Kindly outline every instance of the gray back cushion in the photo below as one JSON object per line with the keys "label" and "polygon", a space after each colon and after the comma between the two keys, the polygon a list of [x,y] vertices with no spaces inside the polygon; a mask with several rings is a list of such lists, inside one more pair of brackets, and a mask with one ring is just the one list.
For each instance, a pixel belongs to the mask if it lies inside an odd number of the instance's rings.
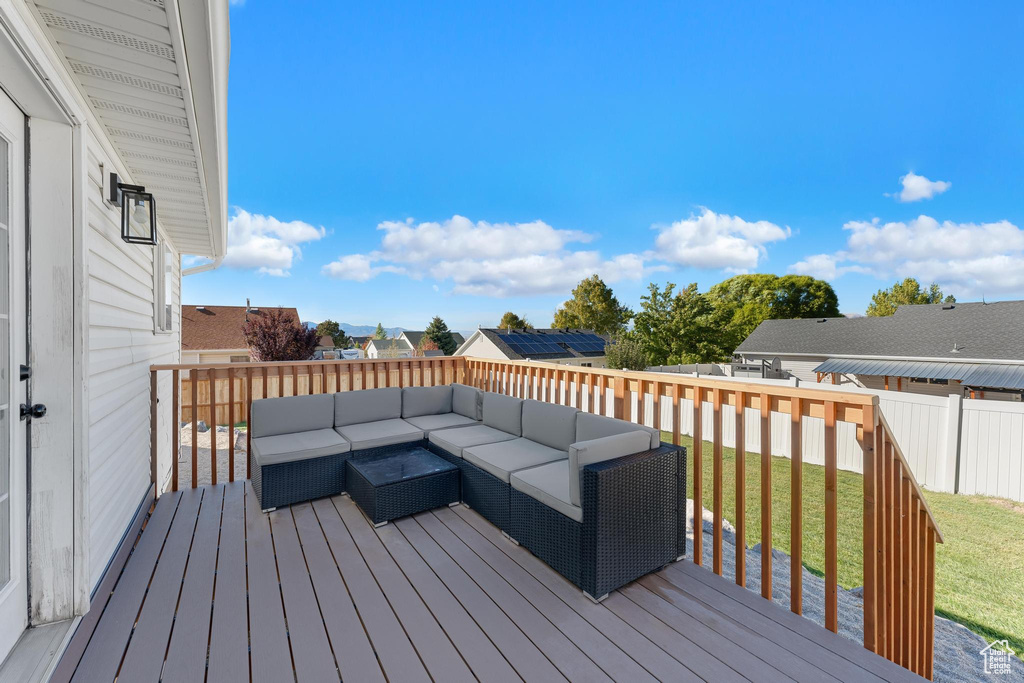
{"label": "gray back cushion", "polygon": [[581,506],[581,488],[582,468],[587,465],[646,451],[650,447],[649,436],[641,431],[635,430],[587,441],[578,442],[569,447],[569,470],[570,500],[573,505]]}
{"label": "gray back cushion", "polygon": [[335,403],[334,426],[341,426],[378,421],[387,419],[400,418],[402,410],[402,389],[398,387],[341,392],[334,395]]}
{"label": "gray back cushion", "polygon": [[483,392],[476,388],[462,384],[452,384],[452,411],[475,420],[482,420],[482,406]]}
{"label": "gray back cushion", "polygon": [[559,450],[565,451],[569,450],[569,445],[575,441],[577,409],[569,406],[565,406],[532,400],[524,400],[522,414],[522,422],[523,436],[528,439]]}
{"label": "gray back cushion", "polygon": [[579,413],[577,417],[575,442],[586,441],[631,431],[646,431],[650,436],[651,448],[657,448],[660,444],[660,432],[652,428],[612,418],[586,413]]}
{"label": "gray back cushion", "polygon": [[334,416],[334,397],[329,394],[313,395],[263,399],[252,401],[252,423],[250,427],[254,438],[287,434],[331,428]]}
{"label": "gray back cushion", "polygon": [[522,406],[524,400],[486,391],[483,396],[482,417],[485,425],[516,436],[522,436]]}
{"label": "gray back cushion", "polygon": [[453,394],[451,386],[437,386],[433,387],[408,387],[402,389],[402,417],[412,417],[441,414],[452,412],[452,402]]}

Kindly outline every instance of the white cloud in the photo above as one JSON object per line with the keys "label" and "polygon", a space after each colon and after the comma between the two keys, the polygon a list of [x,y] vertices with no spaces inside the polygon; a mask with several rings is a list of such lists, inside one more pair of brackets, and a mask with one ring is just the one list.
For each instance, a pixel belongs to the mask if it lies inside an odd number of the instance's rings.
{"label": "white cloud", "polygon": [[287,276],[295,260],[301,258],[301,244],[319,240],[327,234],[323,227],[318,228],[301,221],[282,222],[274,217],[250,213],[238,207],[228,224],[228,246],[224,264],[232,268],[252,269],[264,274],[275,276]]}
{"label": "white cloud", "polygon": [[898,201],[906,203],[929,199],[948,190],[951,186],[951,182],[945,181],[931,181],[926,177],[909,172],[900,178],[902,189],[897,193],[886,193],[886,196],[895,197]]}
{"label": "white cloud", "polygon": [[846,249],[830,254],[814,255],[792,265],[790,271],[810,274],[831,279],[848,272],[862,272],[884,279],[913,276],[925,282],[937,282],[945,289],[964,297],[1024,291],[1024,230],[1006,220],[989,223],[968,223],[940,222],[931,217],[923,215],[908,222],[853,221],[842,226],[848,233]]}
{"label": "white cloud", "polygon": [[733,271],[744,271],[756,268],[761,257],[766,254],[766,244],[787,239],[791,234],[791,229],[766,221],[749,222],[739,217],[715,213],[703,207],[701,213],[660,228],[656,241],[657,248],[652,257],[685,266],[704,269],[725,269]]}
{"label": "white cloud", "polygon": [[595,236],[581,231],[556,229],[543,221],[520,223],[495,223],[476,221],[456,215],[442,222],[384,221],[377,226],[383,233],[379,249],[368,253],[344,255],[322,268],[323,274],[337,279],[365,281],[383,272],[402,273],[414,278],[428,277],[440,281],[451,281],[453,293],[493,296],[499,297],[564,292],[582,279],[596,272],[608,282],[641,278],[646,273],[643,257],[626,253],[606,260],[595,250],[574,251],[570,245],[590,243]]}

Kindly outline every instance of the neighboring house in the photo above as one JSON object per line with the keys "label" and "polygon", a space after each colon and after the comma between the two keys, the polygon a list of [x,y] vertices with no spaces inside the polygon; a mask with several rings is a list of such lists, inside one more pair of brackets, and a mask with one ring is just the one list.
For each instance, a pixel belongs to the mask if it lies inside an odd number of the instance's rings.
{"label": "neighboring house", "polygon": [[317,351],[333,351],[336,347],[333,338],[329,335],[322,335],[319,340],[318,344],[316,348]]}
{"label": "neighboring house", "polygon": [[352,341],[353,348],[366,350],[365,349],[369,341],[375,338],[371,335],[361,336],[349,336]]}
{"label": "neighboring house", "polygon": [[[44,656],[59,654],[62,635],[86,611],[119,543],[138,513],[148,511],[152,491],[150,405],[159,405],[156,480],[162,483],[170,472],[171,378],[161,379],[154,389],[160,404],[151,404],[150,365],[181,361],[180,268],[182,254],[222,260],[227,245],[227,152],[226,105],[229,47],[228,2],[0,0],[0,273],[4,273],[0,297],[0,383],[0,430],[0,659],[14,665],[31,650],[28,639],[9,657],[26,626],[50,628]],[[130,237],[151,239],[149,243],[127,242],[121,235],[122,206],[131,223]],[[120,194],[118,184],[143,186],[153,200]],[[15,416],[13,407],[26,404],[26,420]],[[149,220],[149,207],[155,205],[155,223]]]}
{"label": "neighboring house", "polygon": [[[424,331],[407,331],[402,332],[398,339],[404,339],[418,355],[422,355],[419,351],[422,340],[425,333]],[[460,333],[452,332],[452,336],[457,348],[465,343],[465,339]]]}
{"label": "neighboring house", "polygon": [[[251,361],[250,353],[242,328],[251,317],[264,315],[274,309],[245,306],[189,306],[182,306],[182,363],[230,363]],[[299,316],[296,308],[280,308],[286,316],[298,322]]]}
{"label": "neighboring house", "polygon": [[479,328],[456,351],[454,355],[513,360],[532,360],[600,368],[606,367],[605,346],[610,339],[605,335],[598,335],[588,330],[562,329],[534,329],[522,330],[499,328]]}
{"label": "neighboring house", "polygon": [[365,351],[367,358],[407,358],[414,356],[414,350],[408,341],[401,338],[379,339],[373,338],[368,341]]}
{"label": "neighboring house", "polygon": [[807,382],[825,382],[936,395],[951,395],[1020,401],[1024,385],[1024,300],[993,303],[967,303],[900,306],[893,316],[883,317],[771,320],[763,321],[735,352],[744,362],[753,364],[778,359],[782,371]]}

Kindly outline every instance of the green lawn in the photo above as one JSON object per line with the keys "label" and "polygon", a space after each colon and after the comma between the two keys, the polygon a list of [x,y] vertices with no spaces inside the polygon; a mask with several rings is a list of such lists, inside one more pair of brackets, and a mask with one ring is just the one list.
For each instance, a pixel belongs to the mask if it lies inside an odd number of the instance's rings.
{"label": "green lawn", "polygon": [[[924,492],[946,541],[936,548],[936,613],[965,625],[988,640],[1007,638],[1013,651],[1024,652],[1024,611],[1019,607],[1024,590],[1024,505],[1000,499]],[[841,586],[851,588],[862,584],[862,486],[860,474],[842,471],[838,472],[838,580]],[[824,467],[805,464],[803,470],[803,563],[811,572],[824,575]],[[773,547],[790,552],[790,494],[791,462],[788,458],[772,457]],[[760,455],[748,453],[746,467],[747,547],[760,542]],[[723,451],[723,508],[726,519],[735,523],[735,451],[726,447]],[[703,506],[713,510],[713,472],[712,445],[704,442]],[[692,453],[688,463],[688,495],[692,497]],[[692,439],[684,436],[681,443],[691,452]]]}

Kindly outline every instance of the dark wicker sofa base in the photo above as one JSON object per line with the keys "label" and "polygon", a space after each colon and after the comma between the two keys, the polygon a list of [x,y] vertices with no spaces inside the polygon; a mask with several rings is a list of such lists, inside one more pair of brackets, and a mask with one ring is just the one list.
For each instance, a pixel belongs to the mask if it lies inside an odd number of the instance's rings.
{"label": "dark wicker sofa base", "polygon": [[250,452],[251,482],[261,507],[264,511],[283,506],[340,494],[347,490],[346,473],[346,463],[349,459],[401,450],[416,446],[427,447],[426,439],[352,451],[338,454],[259,467],[254,455]]}
{"label": "dark wicker sofa base", "polygon": [[511,486],[507,483],[475,465],[448,452],[437,444],[429,443],[428,450],[459,466],[461,473],[461,500],[494,525],[507,534],[510,532],[509,514]]}
{"label": "dark wicker sofa base", "polygon": [[599,600],[615,589],[656,570],[686,554],[685,449],[664,444],[660,448],[584,467],[582,473],[583,523],[577,522],[516,489],[511,490],[509,536],[580,588],[593,599]]}

